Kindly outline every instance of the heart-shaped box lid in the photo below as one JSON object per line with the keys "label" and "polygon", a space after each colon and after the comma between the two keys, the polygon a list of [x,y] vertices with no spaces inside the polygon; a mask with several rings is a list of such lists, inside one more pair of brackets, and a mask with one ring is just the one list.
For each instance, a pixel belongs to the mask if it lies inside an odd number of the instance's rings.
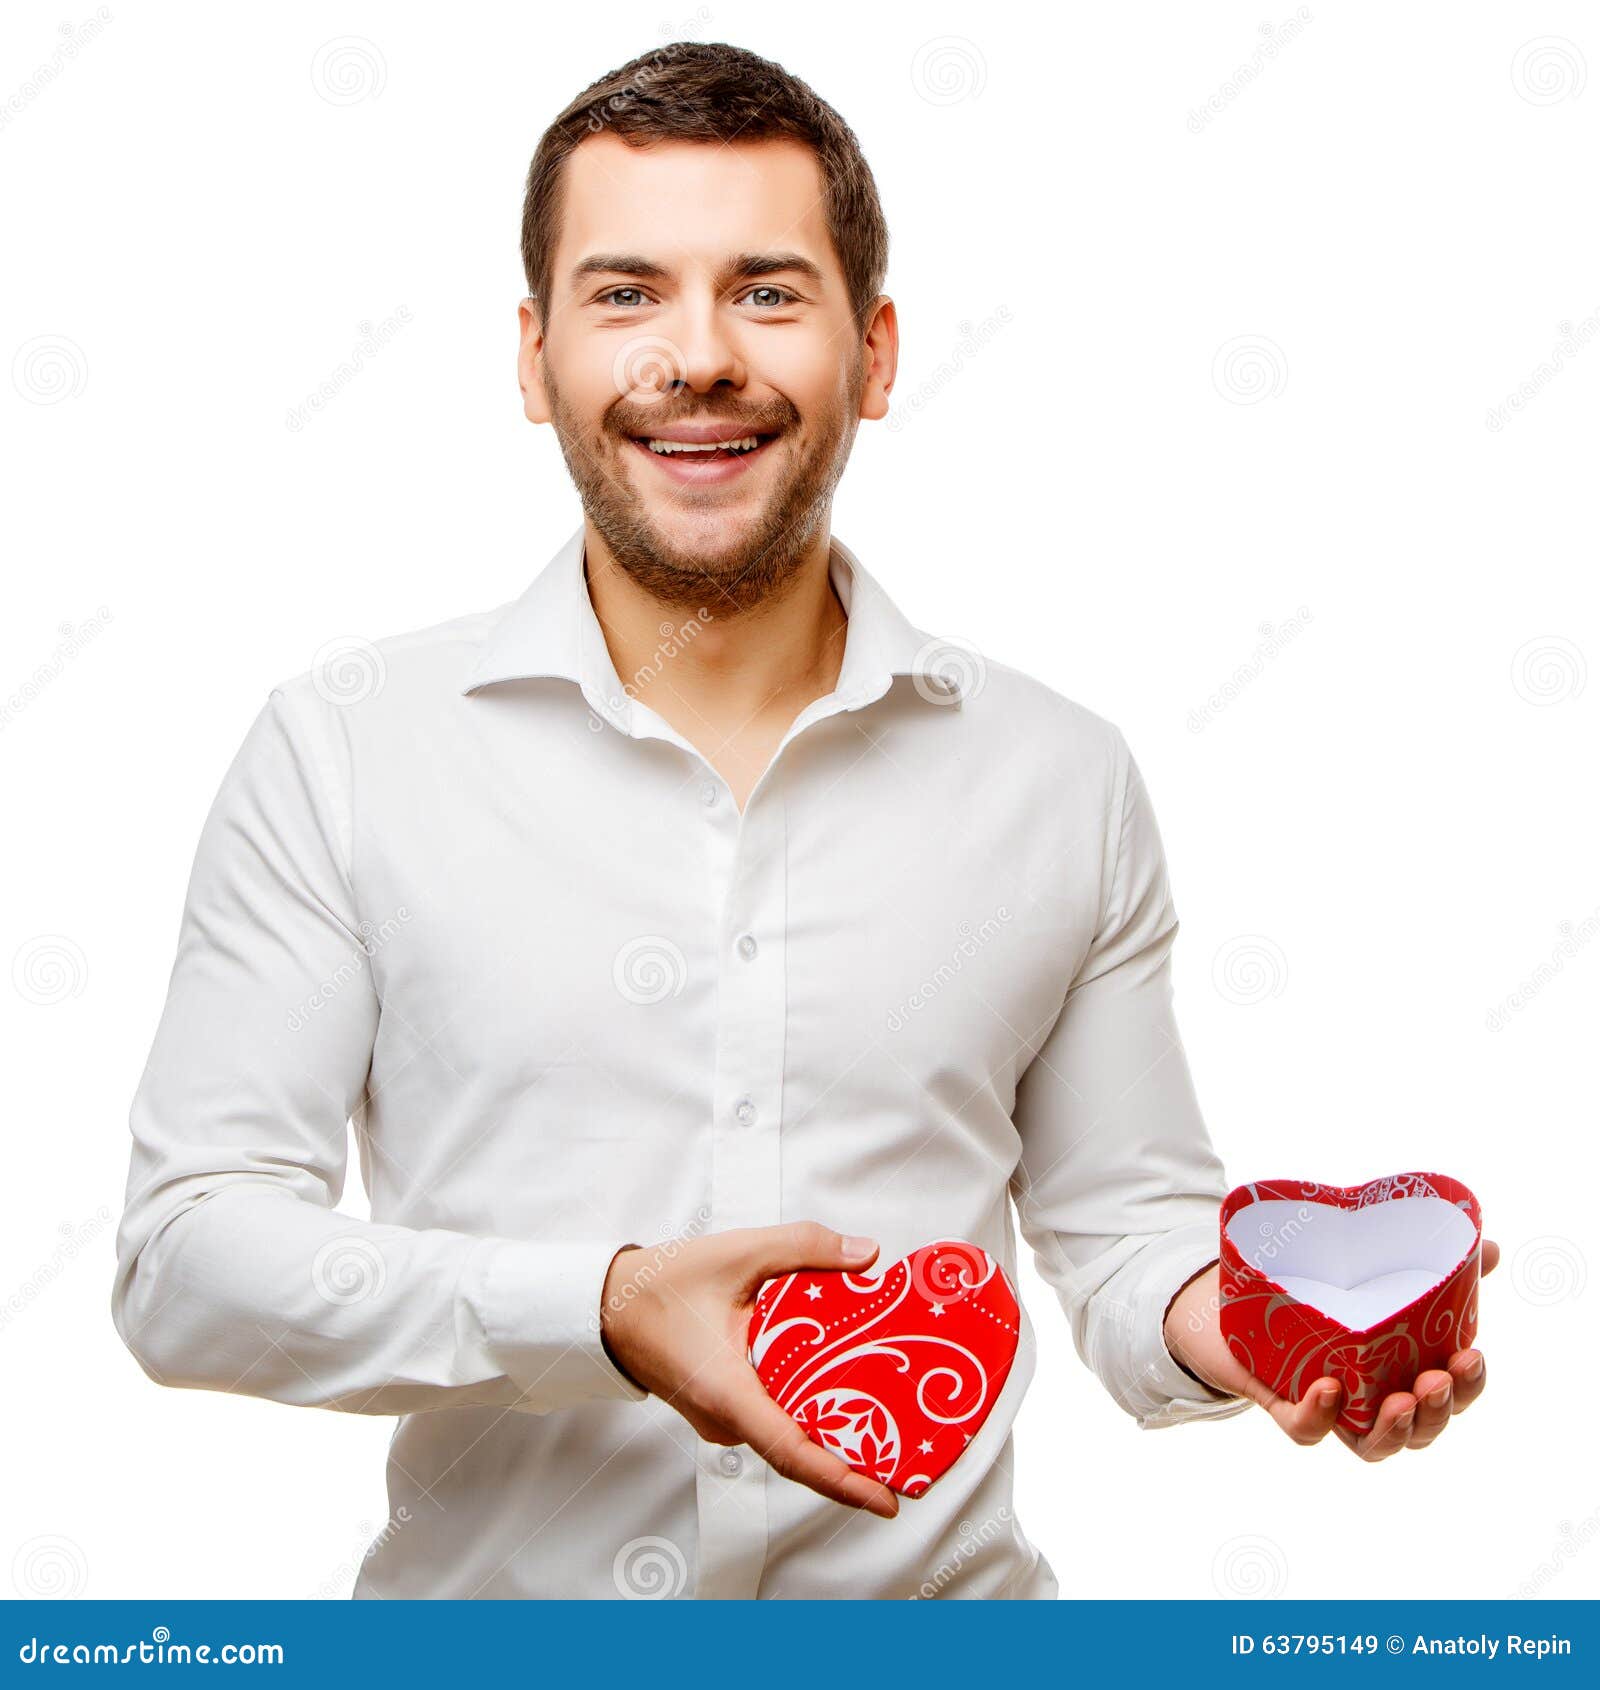
{"label": "heart-shaped box lid", "polygon": [[921,1494],[948,1470],[980,1432],[1004,1386],[1015,1358],[1022,1316],[1013,1288],[994,1257],[965,1239],[941,1239],[913,1250],[871,1277],[836,1270],[795,1272],[767,1281],[759,1291],[748,1329],[749,1358],[769,1393],[818,1445],[907,1497]]}

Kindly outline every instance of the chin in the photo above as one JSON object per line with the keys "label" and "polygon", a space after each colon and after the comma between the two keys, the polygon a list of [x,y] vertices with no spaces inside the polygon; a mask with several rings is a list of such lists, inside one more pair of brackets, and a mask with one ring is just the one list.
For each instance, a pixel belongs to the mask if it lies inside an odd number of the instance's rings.
{"label": "chin", "polygon": [[675,557],[703,573],[720,573],[723,568],[735,568],[743,563],[749,536],[759,529],[759,512],[733,510],[697,518],[679,509],[665,513],[647,512],[648,527],[655,547],[665,556]]}

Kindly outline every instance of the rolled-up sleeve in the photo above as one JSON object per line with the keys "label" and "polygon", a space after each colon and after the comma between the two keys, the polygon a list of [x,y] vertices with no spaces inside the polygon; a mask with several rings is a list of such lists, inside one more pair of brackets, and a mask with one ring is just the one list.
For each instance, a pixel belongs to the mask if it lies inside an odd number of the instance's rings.
{"label": "rolled-up sleeve", "polygon": [[204,824],[190,879],[165,1007],[131,1110],[132,1154],[112,1305],[117,1330],[146,1371],[160,1382],[383,1415],[485,1403],[544,1413],[594,1398],[639,1399],[645,1394],[612,1364],[600,1340],[598,1313],[612,1249],[365,1222],[334,1209],[345,1183],[347,1124],[363,1098],[381,1011],[341,830],[337,743],[314,689],[294,681],[272,691],[228,770]]}
{"label": "rolled-up sleeve", "polygon": [[1021,1226],[1041,1273],[1062,1301],[1078,1352],[1118,1403],[1145,1428],[1239,1413],[1247,1400],[1214,1392],[1180,1367],[1167,1348],[1163,1332],[1166,1310],[1181,1287],[1217,1257],[1218,1209],[1227,1184],[1202,1119],[1173,1012],[1170,956],[1178,925],[1155,816],[1139,772],[1120,733],[1112,733],[1102,907],[1096,933],[1049,1033],[1020,1080],[1014,1116],[1023,1148],[1012,1184]]}

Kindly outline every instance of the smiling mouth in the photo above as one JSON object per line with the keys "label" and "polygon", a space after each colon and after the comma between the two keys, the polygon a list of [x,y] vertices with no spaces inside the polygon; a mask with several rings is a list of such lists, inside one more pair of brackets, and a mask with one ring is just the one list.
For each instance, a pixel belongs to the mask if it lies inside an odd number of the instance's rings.
{"label": "smiling mouth", "polygon": [[663,436],[633,435],[628,437],[632,445],[655,465],[667,480],[683,488],[710,488],[741,479],[777,438],[778,434],[754,432],[742,436],[701,441],[674,439]]}
{"label": "smiling mouth", "polygon": [[686,463],[707,462],[721,459],[742,458],[757,452],[776,436],[752,433],[736,439],[712,442],[692,442],[645,436],[631,436],[634,442],[655,456],[675,459]]}

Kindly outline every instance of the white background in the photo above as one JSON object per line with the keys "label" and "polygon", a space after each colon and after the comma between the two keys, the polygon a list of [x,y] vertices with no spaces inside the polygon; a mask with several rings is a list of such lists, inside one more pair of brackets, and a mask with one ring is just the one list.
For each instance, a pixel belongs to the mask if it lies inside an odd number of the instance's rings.
{"label": "white background", "polygon": [[[382,1518],[386,1422],[155,1387],[116,1340],[107,1309],[129,1103],[160,1012],[194,840],[218,781],[267,690],[340,636],[377,637],[511,599],[578,520],[553,437],[522,421],[513,373],[521,179],[541,127],[579,87],[637,53],[686,36],[750,45],[807,78],[856,128],[882,188],[904,341],[898,427],[865,426],[834,524],[918,624],[1039,676],[1122,726],[1156,796],[1181,916],[1178,1009],[1207,1117],[1234,1179],[1291,1175],[1337,1182],[1431,1167],[1471,1183],[1508,1258],[1482,1299],[1491,1391],[1434,1449],[1367,1469],[1336,1444],[1296,1449],[1261,1414],[1142,1435],[1076,1361],[1054,1298],[1029,1282],[1042,1364],[1019,1427],[1019,1516],[1072,1595],[1574,1596],[1600,1587],[1594,1025],[1600,969],[1595,780],[1600,646],[1594,494],[1600,378],[1600,239],[1592,207],[1600,131],[1600,14],[1580,4],[1315,6],[1224,4],[753,7],[428,5],[110,6],[23,0],[0,15],[0,414],[6,485],[0,668],[0,1006],[7,1156],[0,1262],[8,1446],[0,1528],[0,1588],[119,1597],[342,1595]],[[287,420],[373,326],[405,309],[410,321],[301,429]]]}

